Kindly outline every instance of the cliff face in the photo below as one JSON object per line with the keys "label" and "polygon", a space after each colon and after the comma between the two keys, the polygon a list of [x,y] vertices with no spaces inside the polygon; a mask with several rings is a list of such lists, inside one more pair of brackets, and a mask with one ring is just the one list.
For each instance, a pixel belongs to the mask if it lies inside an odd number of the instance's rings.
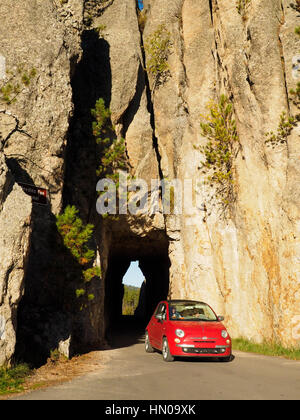
{"label": "cliff face", "polygon": [[[232,100],[241,150],[234,161],[235,181],[235,202],[227,220],[223,221],[213,199],[215,191],[205,186],[199,189],[199,203],[204,203],[207,211],[195,210],[194,214],[179,216],[176,224],[179,234],[175,241],[170,241],[171,275],[171,289],[175,296],[197,298],[211,303],[224,315],[233,336],[242,335],[256,340],[269,339],[279,340],[286,345],[297,344],[297,337],[293,333],[300,307],[299,280],[299,163],[299,124],[294,127],[285,143],[278,144],[273,148],[265,143],[265,133],[277,130],[282,112],[295,116],[300,114],[290,92],[297,83],[292,60],[299,54],[299,40],[294,31],[300,15],[288,2],[252,0],[242,12],[238,12],[235,1],[193,2],[195,1],[169,1],[164,7],[159,1],[147,1],[148,17],[144,37],[149,36],[162,21],[171,33],[173,52],[169,59],[170,76],[164,85],[155,91],[153,99],[158,142],[164,176],[193,179],[194,183],[201,182],[201,173],[198,169],[204,159],[192,146],[205,143],[200,127],[201,115],[207,114],[205,107],[208,101],[217,99],[222,92]],[[175,233],[167,219],[167,232],[170,237]]]}
{"label": "cliff face", "polygon": [[0,285],[0,365],[5,364],[11,357],[15,349],[16,340],[17,312],[18,307],[24,288],[24,277],[29,247],[29,240],[31,231],[30,227],[32,206],[30,198],[25,195],[22,190],[15,182],[12,175],[5,165],[3,158],[1,158],[0,167],[0,186],[1,190],[0,203],[1,212],[0,215],[0,229],[1,233],[0,242],[0,276],[1,280]]}
{"label": "cliff face", "polygon": [[[32,290],[32,300],[43,306],[49,297],[49,291],[55,288],[50,273],[56,258],[53,249],[53,239],[54,214],[60,212],[62,201],[62,192],[64,181],[64,155],[70,118],[73,110],[72,91],[70,82],[73,69],[81,53],[80,42],[83,8],[81,1],[74,1],[63,11],[60,2],[30,0],[20,4],[9,0],[0,3],[1,31],[0,51],[2,66],[0,78],[1,91],[0,96],[0,112],[1,168],[9,178],[11,186],[6,193],[0,193],[0,200],[5,202],[0,206],[1,272],[0,276],[1,294],[1,313],[9,327],[1,339],[1,352],[0,363],[10,362],[15,350],[17,326],[17,314],[21,298],[25,291]],[[48,203],[45,207],[34,204],[31,210],[31,198],[24,194],[18,183],[23,183],[48,189]],[[37,318],[31,322],[36,329]],[[5,184],[1,184],[1,189],[6,190]]]}
{"label": "cliff face", "polygon": [[[103,342],[106,327],[112,314],[111,308],[120,304],[120,282],[131,260],[138,259],[146,277],[153,306],[155,299],[166,296],[204,300],[225,316],[225,321],[232,336],[242,336],[259,341],[276,340],[287,346],[299,346],[298,325],[300,313],[299,212],[299,101],[290,91],[295,90],[299,77],[298,66],[300,39],[294,32],[300,18],[296,2],[273,0],[254,0],[243,2],[238,10],[236,1],[144,0],[144,20],[138,17],[135,0],[82,1],[71,0],[67,2],[27,0],[17,7],[12,0],[3,0],[0,5],[1,27],[0,54],[6,65],[6,79],[2,74],[1,86],[14,85],[1,100],[0,123],[2,169],[0,199],[1,253],[6,252],[14,259],[18,280],[7,284],[10,262],[0,271],[1,313],[5,320],[11,318],[4,310],[11,288],[19,292],[12,306],[15,314],[24,286],[25,294],[19,309],[20,342],[34,337],[40,343],[44,340],[49,347],[58,346],[69,355],[72,344],[95,345]],[[193,203],[178,214],[150,214],[102,220],[96,212],[96,169],[99,164],[99,153],[92,132],[91,109],[101,96],[109,106],[116,134],[125,138],[127,159],[133,177],[144,179],[150,188],[151,179],[191,180],[193,187]],[[70,311],[69,281],[60,268],[67,263],[59,249],[54,217],[67,204],[76,204],[84,221],[95,224],[95,247],[98,261],[102,267],[102,278],[95,286],[95,299],[86,311]],[[239,146],[233,161],[233,198],[224,214],[215,185],[204,184],[203,164],[204,156],[198,148],[208,143],[199,123],[205,121],[208,101],[217,103],[223,93],[232,104]],[[160,78],[150,70],[152,56],[147,44],[160,31],[165,31],[169,44],[166,71]],[[27,197],[17,185],[11,190],[11,182],[24,182],[49,189],[51,199],[46,207],[31,206]],[[277,132],[283,111],[295,120],[283,141],[266,144],[266,132]],[[1,346],[11,346],[0,361],[9,361],[13,354],[17,325],[14,321],[11,339],[8,334],[1,336]],[[13,249],[4,245],[5,236],[15,238]],[[49,333],[46,340],[41,331],[46,323]],[[9,213],[16,213],[14,223],[7,218]],[[22,35],[16,35],[22,21]],[[41,325],[34,328],[34,320]],[[25,73],[30,80],[22,79]]]}

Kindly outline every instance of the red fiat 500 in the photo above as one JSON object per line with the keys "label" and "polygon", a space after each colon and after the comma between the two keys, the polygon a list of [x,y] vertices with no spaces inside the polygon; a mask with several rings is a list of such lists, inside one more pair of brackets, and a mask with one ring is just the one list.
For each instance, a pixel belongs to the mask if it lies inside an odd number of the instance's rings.
{"label": "red fiat 500", "polygon": [[162,351],[163,360],[168,362],[173,361],[175,356],[217,357],[223,361],[227,361],[231,360],[231,339],[226,329],[222,323],[223,317],[217,316],[210,306],[203,302],[184,300],[171,300],[169,301],[163,301],[159,303],[149,323],[146,328],[145,337],[145,348],[146,352],[152,352],[156,349]]}

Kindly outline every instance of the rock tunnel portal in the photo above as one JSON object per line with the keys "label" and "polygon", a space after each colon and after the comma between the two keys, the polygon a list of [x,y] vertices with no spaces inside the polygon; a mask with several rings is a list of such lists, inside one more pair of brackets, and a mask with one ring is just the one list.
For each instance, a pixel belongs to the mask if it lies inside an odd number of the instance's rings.
{"label": "rock tunnel portal", "polygon": [[145,281],[141,287],[139,302],[135,315],[136,321],[145,326],[149,320],[156,306],[159,301],[167,298],[169,290],[169,274],[170,262],[168,254],[168,242],[164,237],[157,240],[151,240],[144,238],[135,238],[113,245],[109,254],[105,282],[105,312],[106,326],[107,330],[114,327],[118,322],[122,316],[122,303],[124,291],[124,287],[122,283],[123,278],[129,267],[132,261],[138,261],[140,269],[145,277]]}
{"label": "rock tunnel portal", "polygon": [[25,286],[25,292],[18,309],[17,338],[15,358],[36,367],[42,366],[50,356],[52,351],[56,349],[69,357],[96,349],[102,348],[103,344],[110,342],[111,331],[119,326],[118,321],[122,319],[122,304],[124,289],[123,278],[132,261],[139,261],[139,266],[146,280],[141,291],[137,314],[132,321],[133,327],[144,327],[150,318],[154,309],[159,301],[167,298],[169,291],[169,272],[170,266],[169,253],[169,241],[164,232],[160,231],[148,237],[140,237],[121,230],[116,230],[107,242],[103,241],[107,247],[106,260],[106,266],[103,270],[103,277],[100,281],[95,280],[90,283],[91,291],[95,297],[86,309],[80,310],[80,301],[74,294],[77,285],[75,281],[77,273],[72,265],[73,257],[69,261],[63,253],[54,260],[53,269],[53,277],[42,276],[38,278],[29,271]]}

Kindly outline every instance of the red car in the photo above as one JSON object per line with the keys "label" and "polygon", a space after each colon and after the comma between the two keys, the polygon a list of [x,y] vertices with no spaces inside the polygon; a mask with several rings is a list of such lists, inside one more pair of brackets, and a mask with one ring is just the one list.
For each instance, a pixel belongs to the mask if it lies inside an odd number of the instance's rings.
{"label": "red car", "polygon": [[184,300],[171,300],[160,302],[157,307],[149,323],[146,328],[145,337],[145,351],[151,353],[156,349],[162,352],[163,360],[168,362],[173,361],[175,356],[217,357],[223,361],[230,361],[232,348],[231,345],[231,339],[226,329],[222,323],[223,317],[217,316],[210,306],[203,302]]}

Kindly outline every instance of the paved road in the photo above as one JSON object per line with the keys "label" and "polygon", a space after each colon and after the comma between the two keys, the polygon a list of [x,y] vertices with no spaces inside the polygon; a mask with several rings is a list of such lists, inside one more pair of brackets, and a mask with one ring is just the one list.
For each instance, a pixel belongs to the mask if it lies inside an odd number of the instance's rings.
{"label": "paved road", "polygon": [[123,330],[116,335],[113,342],[115,348],[104,352],[106,362],[105,366],[94,372],[59,386],[42,390],[35,391],[14,399],[31,400],[146,400],[235,400],[239,399],[248,400],[273,399],[300,399],[300,362],[286,360],[282,358],[262,356],[234,351],[234,361],[224,363],[207,359],[183,359],[170,363],[163,362],[161,354],[157,353],[151,354],[145,353],[143,345],[143,336]]}

